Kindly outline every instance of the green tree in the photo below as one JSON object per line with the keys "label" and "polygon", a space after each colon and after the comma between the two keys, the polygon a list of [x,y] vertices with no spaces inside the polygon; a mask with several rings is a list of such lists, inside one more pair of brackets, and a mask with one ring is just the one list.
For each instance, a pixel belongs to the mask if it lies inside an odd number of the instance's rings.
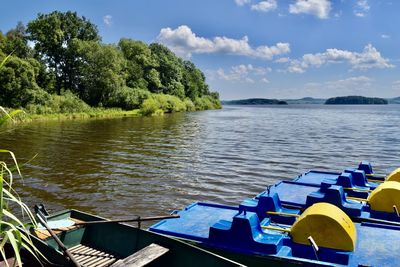
{"label": "green tree", "polygon": [[140,41],[136,41],[131,39],[122,38],[119,43],[119,47],[127,60],[127,77],[126,81],[127,85],[133,88],[137,88],[148,89],[153,92],[159,91],[162,85],[160,79],[158,71],[155,69],[159,66],[156,58],[153,54],[148,45]]}
{"label": "green tree", "polygon": [[185,95],[189,97],[189,98],[193,100],[205,94],[208,94],[208,86],[205,82],[205,78],[204,74],[191,62],[189,61],[184,61],[183,66],[184,64],[183,83],[185,90]]}
{"label": "green tree", "polygon": [[154,43],[149,46],[152,52],[156,57],[159,66],[157,69],[160,74],[160,79],[162,86],[162,93],[174,95],[184,99],[184,95],[185,97],[184,87],[182,83],[183,73],[183,69],[184,69],[182,61],[171,51],[166,47],[158,43]]}
{"label": "green tree", "polygon": [[35,101],[35,99],[42,90],[36,83],[38,72],[37,66],[41,64],[32,58],[27,60],[26,60],[13,56],[11,56],[7,62],[3,66],[0,70],[0,105],[8,107],[22,107],[27,105],[27,104]]}
{"label": "green tree", "polygon": [[91,41],[83,41],[75,40],[73,45],[77,52],[77,56],[81,60],[81,64],[78,87],[78,94],[87,104],[94,106],[107,106],[110,100],[116,92],[125,86],[124,72],[123,71],[125,67],[125,60],[122,54],[115,46],[109,45],[102,45],[97,42]]}
{"label": "green tree", "polygon": [[27,31],[30,35],[29,37],[35,44],[35,50],[38,57],[46,63],[51,72],[53,72],[56,80],[56,91],[60,95],[62,88],[74,90],[78,85],[78,71],[80,67],[77,52],[71,45],[72,41],[76,39],[80,40],[96,42],[100,40],[98,33],[97,27],[84,17],[79,17],[76,12],[66,12],[64,13],[57,11],[47,14],[39,14],[38,18],[28,23]]}
{"label": "green tree", "polygon": [[28,45],[28,40],[26,34],[26,30],[24,25],[22,22],[18,22],[17,26],[6,33],[6,34],[2,39],[0,36],[0,49],[6,54],[12,54],[21,58],[25,58],[29,57],[31,53],[31,49]]}

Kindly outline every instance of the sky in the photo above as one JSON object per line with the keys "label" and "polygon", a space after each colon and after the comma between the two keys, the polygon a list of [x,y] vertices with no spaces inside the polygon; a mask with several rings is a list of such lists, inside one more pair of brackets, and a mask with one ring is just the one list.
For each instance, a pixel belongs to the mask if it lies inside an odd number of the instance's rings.
{"label": "sky", "polygon": [[398,29],[400,22],[400,1],[378,0],[175,0],[120,0],[116,1],[94,0],[42,0],[38,1],[2,0],[2,10],[6,10],[0,17],[0,30],[4,33],[16,26],[18,21],[26,23],[36,18],[38,13],[48,13],[55,10],[64,11],[76,11],[80,16],[84,16],[97,26],[104,43],[117,43],[122,37],[140,40],[147,43],[158,42],[164,44],[182,58],[194,62],[204,73],[211,90],[219,92],[222,100],[250,98],[274,98],[285,99],[307,97],[327,98],[336,96],[355,95],[386,97],[400,97],[400,37]]}

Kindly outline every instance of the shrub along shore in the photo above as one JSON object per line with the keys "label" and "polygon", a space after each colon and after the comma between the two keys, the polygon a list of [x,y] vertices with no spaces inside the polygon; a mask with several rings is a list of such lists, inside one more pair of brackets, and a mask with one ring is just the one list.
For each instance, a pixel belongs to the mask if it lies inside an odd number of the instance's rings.
{"label": "shrub along shore", "polygon": [[79,16],[74,12],[63,12],[55,11],[48,14],[38,14],[38,17],[25,25],[21,23],[4,34],[0,30],[0,106],[12,109],[21,109],[26,111],[19,117],[23,120],[103,117],[148,115],[222,108],[218,93],[210,91],[205,79],[205,75],[191,62],[177,57],[171,50],[159,43],[147,44],[141,41],[123,38],[116,44],[106,44],[102,43],[96,26],[84,17]]}
{"label": "shrub along shore", "polygon": [[[36,106],[35,108],[43,109],[42,111],[36,112],[25,109],[8,122],[20,123],[34,121],[55,120],[86,119],[95,118],[109,118],[128,117],[151,116],[158,116],[167,113],[205,110],[214,109],[220,109],[221,105],[215,99],[207,97],[199,98],[194,103],[189,99],[181,100],[178,98],[170,95],[154,94],[143,102],[141,108],[130,110],[124,110],[120,108],[113,108],[91,107],[87,105],[82,105],[83,108],[77,111],[75,105],[69,106],[67,101],[60,101],[60,106]],[[9,113],[14,109],[8,109]]]}

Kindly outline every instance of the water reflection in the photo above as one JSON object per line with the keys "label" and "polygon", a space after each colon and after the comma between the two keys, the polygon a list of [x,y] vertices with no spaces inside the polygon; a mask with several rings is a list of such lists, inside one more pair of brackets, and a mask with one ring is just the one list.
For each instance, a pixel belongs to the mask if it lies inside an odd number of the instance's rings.
{"label": "water reflection", "polygon": [[46,203],[51,209],[76,208],[110,217],[122,217],[134,214],[147,215],[162,214],[195,201],[207,201],[234,204],[263,190],[265,186],[283,179],[290,179],[311,168],[340,170],[355,165],[361,160],[371,160],[379,171],[386,172],[399,165],[398,145],[400,140],[396,132],[400,119],[400,112],[396,105],[384,106],[355,106],[337,107],[315,106],[255,107],[227,107],[222,110],[168,115],[161,117],[94,120],[80,120],[57,122],[36,122],[18,127],[10,132],[0,133],[0,147],[13,150],[21,163],[30,159],[37,153],[37,157],[23,168],[24,184],[20,184],[19,191],[24,200],[30,205],[40,202]]}

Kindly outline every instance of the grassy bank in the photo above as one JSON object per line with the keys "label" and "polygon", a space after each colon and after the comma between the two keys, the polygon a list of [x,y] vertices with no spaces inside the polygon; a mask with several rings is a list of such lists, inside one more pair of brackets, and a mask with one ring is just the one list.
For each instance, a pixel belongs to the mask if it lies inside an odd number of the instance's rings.
{"label": "grassy bank", "polygon": [[21,113],[13,120],[16,122],[29,122],[34,121],[55,120],[62,120],[79,119],[102,118],[109,118],[128,117],[132,117],[141,116],[140,109],[137,109],[128,111],[119,109],[97,108],[93,108],[89,110],[84,112],[59,113],[45,114],[34,114],[27,112]]}
{"label": "grassy bank", "polygon": [[[16,123],[37,121],[54,120],[87,119],[94,118],[111,118],[126,117],[149,116],[159,116],[167,113],[195,111],[214,109],[220,109],[221,105],[219,101],[207,96],[195,99],[195,102],[188,99],[183,100],[175,96],[160,94],[153,94],[141,104],[140,108],[131,110],[125,110],[118,108],[111,108],[89,107],[88,105],[73,101],[63,101],[51,102],[52,105],[41,105],[29,106],[12,119]],[[12,109],[8,109],[8,112],[12,112]]]}

